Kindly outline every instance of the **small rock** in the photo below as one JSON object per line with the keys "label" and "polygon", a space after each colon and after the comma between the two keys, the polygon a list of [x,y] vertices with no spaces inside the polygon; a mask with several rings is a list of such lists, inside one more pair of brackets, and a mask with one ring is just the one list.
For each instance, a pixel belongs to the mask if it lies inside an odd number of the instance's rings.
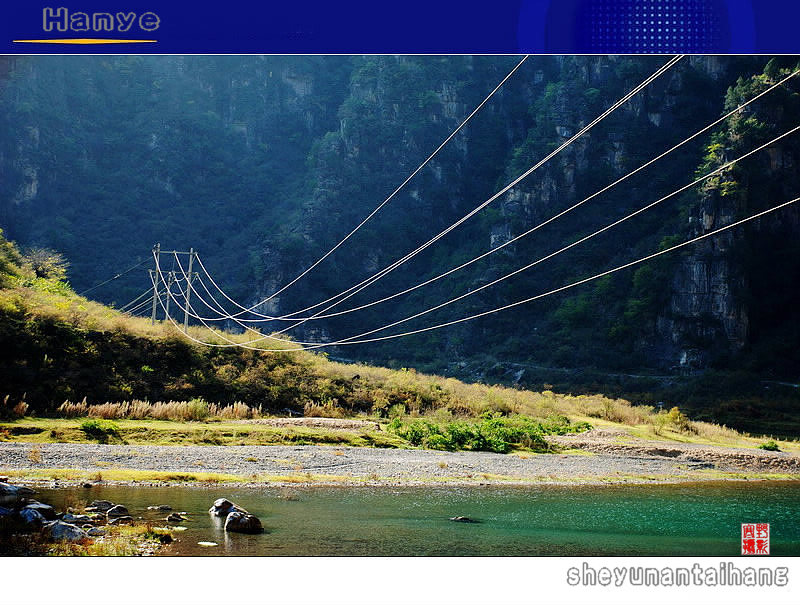
{"label": "small rock", "polygon": [[92,527],[86,531],[87,535],[93,537],[97,537],[102,536],[106,534],[105,530],[101,528]]}
{"label": "small rock", "polygon": [[62,521],[52,521],[45,524],[43,529],[44,535],[51,540],[58,541],[64,540],[70,542],[76,542],[88,538],[88,534],[80,528],[72,524],[66,523]]}
{"label": "small rock", "polygon": [[70,512],[66,512],[61,517],[61,521],[74,524],[91,522],[92,518],[86,515],[76,515]]}
{"label": "small rock", "polygon": [[129,512],[125,506],[121,505],[115,505],[107,510],[106,514],[108,518],[128,516]]}
{"label": "small rock", "polygon": [[154,506],[148,506],[147,508],[148,510],[167,511],[171,511],[172,507],[169,505],[158,505]]}
{"label": "small rock", "polygon": [[456,517],[455,517],[448,519],[455,522],[468,523],[478,523],[480,522],[476,520],[465,516],[458,516]]}
{"label": "small rock", "polygon": [[45,517],[35,509],[23,508],[18,513],[20,519],[27,524],[31,525],[42,526],[46,521]]}
{"label": "small rock", "polygon": [[165,520],[170,523],[174,523],[187,520],[187,519],[180,514],[176,513],[171,513]]}
{"label": "small rock", "polygon": [[35,510],[44,517],[48,521],[56,520],[57,517],[55,509],[52,506],[35,501],[29,501],[22,510],[28,509]]}
{"label": "small rock", "polygon": [[201,541],[197,543],[199,544],[198,545],[205,547],[213,547],[218,546],[218,544],[214,542],[205,541]]}
{"label": "small rock", "polygon": [[120,525],[129,524],[133,522],[133,518],[130,516],[119,516],[109,520],[108,525]]}
{"label": "small rock", "polygon": [[87,482],[88,483],[83,483],[82,486],[84,488],[88,488],[86,489],[93,487],[93,485],[92,484]]}
{"label": "small rock", "polygon": [[255,516],[251,514],[238,511],[233,511],[228,514],[224,527],[225,531],[245,533],[262,533],[263,527],[259,519]]}
{"label": "small rock", "polygon": [[110,501],[104,500],[94,500],[84,509],[88,512],[106,512],[111,509],[116,505]]}

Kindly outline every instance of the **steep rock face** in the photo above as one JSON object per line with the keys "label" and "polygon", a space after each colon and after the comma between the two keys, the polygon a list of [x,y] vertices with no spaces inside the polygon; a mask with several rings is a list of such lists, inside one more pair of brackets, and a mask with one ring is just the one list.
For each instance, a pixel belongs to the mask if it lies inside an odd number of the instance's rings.
{"label": "steep rock face", "polygon": [[[692,247],[690,252],[678,265],[672,281],[672,296],[666,317],[660,318],[658,326],[660,335],[666,339],[662,362],[690,370],[707,366],[714,349],[739,352],[746,344],[748,336],[748,315],[743,295],[746,289],[746,279],[741,270],[732,263],[731,250],[734,243],[734,233],[727,231],[719,236],[701,241]],[[704,192],[702,199],[689,218],[687,235],[692,238],[728,225],[736,219],[734,206],[713,190]]]}
{"label": "steep rock face", "polygon": [[[793,324],[786,310],[796,295],[794,283],[797,276],[796,245],[800,212],[797,207],[790,207],[775,215],[767,215],[746,229],[731,230],[693,245],[674,270],[671,301],[658,320],[659,333],[666,343],[660,360],[663,364],[688,370],[700,368],[748,350],[775,346],[774,337],[791,340],[792,332],[785,329]],[[800,146],[794,137],[782,140],[743,163],[737,164],[706,182],[687,213],[686,238],[696,237],[732,223],[737,220],[795,197],[800,180],[795,169]],[[707,171],[739,156],[795,126],[793,115],[797,108],[796,83],[789,81],[785,88],[754,103],[728,119],[724,129],[713,137],[702,171]],[[784,76],[772,61],[765,69],[764,74],[739,82],[729,90],[725,108],[730,109]]]}

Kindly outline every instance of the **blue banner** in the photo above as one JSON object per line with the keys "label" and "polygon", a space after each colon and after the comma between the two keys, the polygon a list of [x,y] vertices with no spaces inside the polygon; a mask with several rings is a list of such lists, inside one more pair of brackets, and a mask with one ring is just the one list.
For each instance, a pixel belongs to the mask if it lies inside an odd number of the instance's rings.
{"label": "blue banner", "polygon": [[234,0],[215,4],[147,3],[91,0],[87,2],[24,2],[5,5],[0,23],[0,53],[62,53],[343,53],[558,53],[800,53],[800,41],[796,29],[800,19],[800,3],[771,0],[502,0],[479,4],[450,0],[406,0],[394,4],[360,0],[344,2],[248,3]]}

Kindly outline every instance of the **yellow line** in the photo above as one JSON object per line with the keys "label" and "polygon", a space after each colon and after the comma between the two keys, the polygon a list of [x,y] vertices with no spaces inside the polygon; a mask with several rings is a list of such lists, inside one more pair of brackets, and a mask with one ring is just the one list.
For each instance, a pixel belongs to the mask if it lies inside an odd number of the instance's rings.
{"label": "yellow line", "polygon": [[158,40],[119,39],[102,39],[80,38],[75,38],[73,39],[42,39],[20,40],[13,40],[14,43],[32,43],[55,44],[76,44],[80,45],[95,44],[111,44],[134,43],[154,43]]}

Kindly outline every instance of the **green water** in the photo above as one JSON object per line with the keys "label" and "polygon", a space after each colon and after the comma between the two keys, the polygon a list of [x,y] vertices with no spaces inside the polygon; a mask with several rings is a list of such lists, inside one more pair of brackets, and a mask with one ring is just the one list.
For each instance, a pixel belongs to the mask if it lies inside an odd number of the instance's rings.
{"label": "green water", "polygon": [[[175,534],[177,541],[165,550],[170,555],[271,555],[426,556],[486,555],[490,556],[571,555],[697,555],[738,556],[740,549],[740,525],[744,522],[770,522],[772,555],[800,555],[800,483],[733,482],[695,484],[579,487],[447,487],[423,488],[327,487],[244,489],[96,487],[89,489],[41,490],[41,499],[58,506],[83,504],[93,499],[106,499],[126,505],[134,516],[156,520],[167,515],[145,510],[148,505],[167,504],[190,515],[186,531]],[[228,497],[259,517],[267,530],[259,536],[226,534],[206,510],[217,497]],[[448,521],[453,516],[468,516],[481,522],[470,524]],[[201,541],[215,541],[219,546],[207,549],[196,545]]]}

